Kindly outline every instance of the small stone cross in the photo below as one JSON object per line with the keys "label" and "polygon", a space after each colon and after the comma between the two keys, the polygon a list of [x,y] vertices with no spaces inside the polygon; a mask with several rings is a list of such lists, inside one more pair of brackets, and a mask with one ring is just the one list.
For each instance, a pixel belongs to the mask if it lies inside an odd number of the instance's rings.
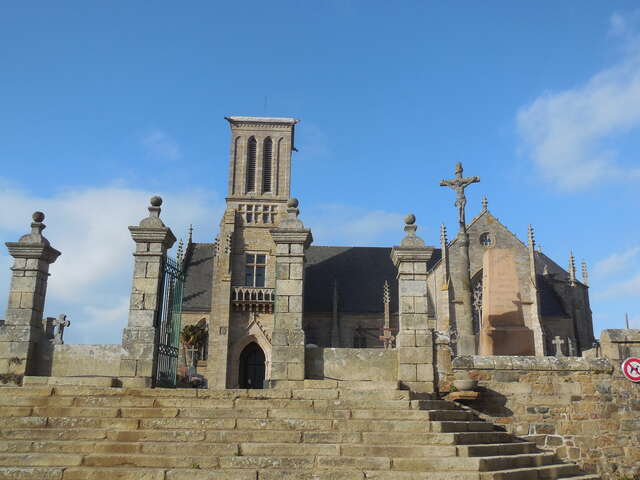
{"label": "small stone cross", "polygon": [[556,357],[563,357],[565,356],[562,350],[562,344],[564,344],[564,340],[560,337],[556,336],[554,340],[552,342],[555,346],[556,351],[555,354]]}
{"label": "small stone cross", "polygon": [[59,345],[64,344],[63,337],[65,328],[70,326],[70,322],[65,314],[61,314],[52,322],[55,329],[54,336],[51,343]]}

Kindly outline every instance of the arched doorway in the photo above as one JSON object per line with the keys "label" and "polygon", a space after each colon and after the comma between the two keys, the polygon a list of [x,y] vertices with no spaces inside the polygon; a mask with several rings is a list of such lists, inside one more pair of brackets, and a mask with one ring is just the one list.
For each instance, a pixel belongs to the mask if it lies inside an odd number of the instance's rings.
{"label": "arched doorway", "polygon": [[247,345],[243,350],[240,356],[239,375],[239,384],[240,388],[260,389],[264,388],[265,373],[265,355],[263,351],[257,343],[253,342]]}

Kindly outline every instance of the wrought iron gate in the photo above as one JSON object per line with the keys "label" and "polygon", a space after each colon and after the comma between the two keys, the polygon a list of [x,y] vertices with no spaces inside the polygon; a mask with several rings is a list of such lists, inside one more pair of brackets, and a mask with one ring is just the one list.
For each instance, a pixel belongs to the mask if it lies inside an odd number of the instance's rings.
{"label": "wrought iron gate", "polygon": [[155,379],[155,387],[175,387],[177,370],[181,324],[181,317],[184,277],[180,257],[178,261],[166,256],[163,268],[163,278],[161,288],[161,301],[157,319],[159,330]]}

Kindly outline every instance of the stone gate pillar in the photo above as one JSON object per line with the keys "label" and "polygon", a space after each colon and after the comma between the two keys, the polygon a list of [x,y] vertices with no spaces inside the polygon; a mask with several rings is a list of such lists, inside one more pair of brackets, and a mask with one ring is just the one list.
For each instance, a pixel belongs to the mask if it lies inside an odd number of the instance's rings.
{"label": "stone gate pillar", "polygon": [[157,350],[157,337],[159,329],[157,318],[161,303],[161,290],[163,274],[163,267],[167,252],[177,240],[171,231],[160,219],[162,200],[158,195],[150,199],[149,216],[143,219],[138,226],[130,226],[129,230],[136,245],[134,256],[134,267],[128,324],[124,329],[122,344],[125,351],[120,366],[120,377],[139,377],[143,385],[149,386],[153,377]]}
{"label": "stone gate pillar", "polygon": [[405,386],[416,392],[434,392],[433,351],[433,343],[432,332],[428,327],[427,286],[427,262],[433,254],[433,247],[426,247],[422,239],[416,235],[415,215],[409,214],[405,219],[406,224],[404,229],[407,234],[399,246],[394,246],[391,253],[392,260],[397,269],[399,292],[399,330],[396,343],[398,352],[398,380]]}
{"label": "stone gate pillar", "polygon": [[305,229],[302,221],[298,219],[298,200],[291,198],[287,204],[287,215],[277,228],[270,230],[273,240],[276,245],[276,269],[274,323],[272,339],[271,379],[276,386],[278,381],[289,380],[304,380],[305,370],[305,337],[302,324],[303,314],[304,270],[304,250],[312,242],[312,236],[309,229]]}
{"label": "stone gate pillar", "polygon": [[0,327],[0,373],[12,373],[18,375],[32,375],[36,373],[36,344],[43,333],[43,313],[46,293],[49,265],[55,261],[61,253],[50,246],[49,241],[41,234],[45,227],[42,222],[46,216],[41,212],[35,212],[32,217],[31,233],[22,236],[18,242],[6,242],[9,252],[15,260],[13,265],[9,296],[4,325]]}

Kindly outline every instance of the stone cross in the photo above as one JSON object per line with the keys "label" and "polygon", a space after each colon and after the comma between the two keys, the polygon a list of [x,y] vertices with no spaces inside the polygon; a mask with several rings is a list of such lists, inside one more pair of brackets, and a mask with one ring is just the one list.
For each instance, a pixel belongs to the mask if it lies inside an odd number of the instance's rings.
{"label": "stone cross", "polygon": [[456,200],[454,205],[458,208],[459,216],[459,224],[463,230],[465,226],[465,215],[466,197],[464,191],[466,187],[473,183],[480,182],[480,178],[476,176],[464,178],[462,177],[463,170],[462,165],[459,161],[456,165],[455,178],[450,180],[443,180],[440,182],[440,186],[446,186],[452,188],[456,193]]}
{"label": "stone cross", "polygon": [[555,346],[556,351],[555,354],[556,357],[563,357],[565,356],[562,350],[562,344],[564,344],[564,340],[562,340],[562,338],[558,336],[556,336],[554,340],[552,342]]}
{"label": "stone cross", "polygon": [[65,328],[69,327],[71,322],[67,318],[66,314],[61,314],[52,322],[55,329],[54,338],[53,336],[52,342],[53,344],[60,345],[64,344],[63,337]]}

